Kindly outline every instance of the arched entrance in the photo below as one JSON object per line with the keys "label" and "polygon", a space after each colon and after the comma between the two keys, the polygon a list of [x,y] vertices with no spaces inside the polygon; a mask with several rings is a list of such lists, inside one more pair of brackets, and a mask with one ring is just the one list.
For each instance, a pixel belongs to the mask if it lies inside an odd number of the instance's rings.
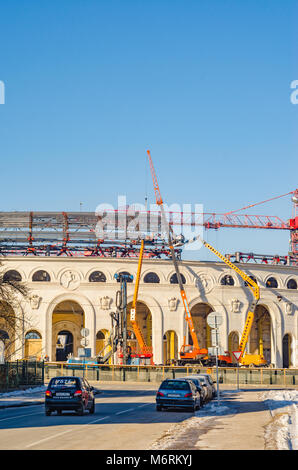
{"label": "arched entrance", "polygon": [[57,361],[65,361],[70,354],[75,357],[78,356],[78,350],[81,346],[80,342],[81,340],[81,330],[85,325],[85,317],[83,309],[77,302],[70,300],[65,300],[56,305],[52,315],[52,356]]}
{"label": "arched entrance", "polygon": [[6,302],[0,302],[0,332],[1,348],[1,352],[2,360],[7,361],[11,360],[16,350],[16,344],[21,332],[17,336],[16,331],[16,318],[14,309]]}
{"label": "arched entrance", "polygon": [[168,365],[174,363],[178,358],[178,338],[176,332],[172,330],[168,330],[165,334],[163,338],[163,350],[164,364]]}
{"label": "arched entrance", "polygon": [[[211,330],[207,323],[207,316],[213,311],[212,307],[208,304],[204,303],[198,303],[192,307],[191,312],[192,317],[194,325],[195,332],[197,336],[200,349],[201,348],[206,348],[211,347]],[[189,332],[189,344],[193,344],[192,339]]]}
{"label": "arched entrance", "polygon": [[263,305],[258,305],[256,309],[254,319],[251,330],[249,340],[249,352],[252,354],[258,354],[263,355],[269,365],[271,362],[271,319],[270,314],[267,308]]}
{"label": "arched entrance", "polygon": [[37,331],[33,330],[30,331],[25,334],[25,344],[24,355],[25,359],[31,358],[40,359],[42,355],[42,340],[41,336]]}
{"label": "arched entrance", "polygon": [[234,363],[236,364],[237,363],[236,359],[233,354],[233,351],[238,351],[239,349],[239,335],[237,332],[233,331],[229,334],[228,339],[228,349],[233,362]]}
{"label": "arched entrance", "polygon": [[57,338],[56,349],[56,361],[65,361],[68,359],[69,355],[73,355],[73,335],[70,331],[66,330],[63,330],[58,332]]}
{"label": "arched entrance", "polygon": [[290,334],[285,334],[283,338],[282,347],[282,352],[283,368],[288,368],[292,365],[291,356],[292,342],[292,338]]}
{"label": "arched entrance", "polygon": [[[152,347],[152,316],[150,310],[144,302],[137,301],[136,310],[136,320],[138,325],[140,329],[145,342],[148,347]],[[130,319],[130,310],[132,306],[132,301],[127,306],[127,322],[128,338],[127,343],[131,348],[132,354],[136,353],[137,354],[141,354],[141,349],[136,338],[134,331],[133,326]]]}
{"label": "arched entrance", "polygon": [[101,329],[103,330],[98,331],[96,337],[96,356],[103,358],[110,363],[111,363],[112,359],[111,354],[112,349],[111,340],[111,336],[110,331],[106,329]]}

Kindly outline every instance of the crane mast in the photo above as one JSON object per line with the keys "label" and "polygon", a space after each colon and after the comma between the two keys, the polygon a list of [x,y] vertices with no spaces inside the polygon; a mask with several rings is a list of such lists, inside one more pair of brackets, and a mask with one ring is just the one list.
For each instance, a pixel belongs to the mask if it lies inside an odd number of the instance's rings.
{"label": "crane mast", "polygon": [[193,343],[193,345],[186,345],[186,337],[184,334],[184,341],[180,353],[181,357],[191,360],[197,358],[203,358],[209,351],[205,348],[200,348],[194,326],[188,302],[186,294],[183,285],[182,279],[179,268],[174,247],[174,241],[171,228],[167,220],[159,187],[150,152],[151,151],[147,150],[155,194],[156,202],[160,209],[163,223],[166,231],[167,232],[168,242],[175,271],[180,291],[182,302],[184,307],[185,317]]}

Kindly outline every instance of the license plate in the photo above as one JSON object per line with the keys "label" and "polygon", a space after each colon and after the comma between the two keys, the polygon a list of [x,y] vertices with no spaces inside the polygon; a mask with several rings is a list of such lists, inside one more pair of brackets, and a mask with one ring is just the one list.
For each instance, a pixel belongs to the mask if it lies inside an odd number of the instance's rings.
{"label": "license plate", "polygon": [[178,394],[168,394],[168,397],[176,398],[180,398],[180,395]]}
{"label": "license plate", "polygon": [[68,397],[71,395],[69,393],[57,392],[56,395],[58,397]]}

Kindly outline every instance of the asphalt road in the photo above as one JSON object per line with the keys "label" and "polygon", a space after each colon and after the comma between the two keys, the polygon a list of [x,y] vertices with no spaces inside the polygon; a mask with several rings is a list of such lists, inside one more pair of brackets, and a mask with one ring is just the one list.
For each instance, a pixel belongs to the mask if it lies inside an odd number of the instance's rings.
{"label": "asphalt road", "polygon": [[87,412],[84,416],[78,416],[73,412],[64,412],[60,417],[55,413],[50,416],[45,416],[44,404],[15,408],[0,409],[0,450],[7,450],[131,450],[145,450],[173,424],[184,420],[192,416],[191,412],[180,411],[156,412],[155,407],[155,400],[156,388],[153,384],[143,385],[106,385],[101,386],[102,393],[96,396],[95,414],[91,415]]}

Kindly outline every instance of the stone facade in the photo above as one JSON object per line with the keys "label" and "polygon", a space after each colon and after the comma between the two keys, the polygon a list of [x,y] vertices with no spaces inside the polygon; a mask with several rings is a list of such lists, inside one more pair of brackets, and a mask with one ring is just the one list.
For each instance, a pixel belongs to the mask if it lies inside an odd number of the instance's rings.
{"label": "stone facade", "polygon": [[[56,337],[60,330],[66,330],[73,324],[74,346],[74,356],[80,344],[80,327],[85,326],[90,332],[88,338],[92,356],[96,354],[96,339],[98,331],[111,331],[111,312],[116,310],[115,299],[119,284],[114,277],[115,273],[126,271],[135,277],[137,270],[137,259],[127,259],[80,257],[19,257],[15,256],[2,259],[4,271],[15,270],[19,272],[23,282],[30,288],[30,294],[27,300],[21,300],[16,308],[28,321],[25,325],[24,338],[28,330],[37,332],[41,340],[42,355],[48,355],[50,360],[55,361]],[[252,299],[252,295],[239,276],[225,264],[220,262],[180,261],[181,271],[185,278],[185,289],[191,311],[196,315],[197,328],[206,328],[206,318],[204,311],[217,311],[223,315],[224,321],[220,329],[220,343],[224,350],[232,349],[229,342],[233,333],[241,337],[249,304]],[[240,268],[256,278],[261,289],[261,295],[259,303],[269,315],[265,327],[271,362],[277,367],[283,367],[283,340],[288,334],[291,366],[298,367],[298,290],[287,288],[288,281],[292,279],[298,284],[298,268],[290,266],[247,264],[238,264]],[[139,301],[145,304],[151,312],[152,324],[152,344],[155,364],[165,363],[165,349],[164,344],[167,332],[175,332],[178,352],[181,346],[186,329],[184,319],[184,314],[178,285],[169,282],[174,270],[171,260],[144,260],[139,291]],[[56,308],[64,302],[74,302],[82,311],[64,316]],[[104,274],[105,282],[90,282],[89,277],[96,270]],[[50,280],[32,281],[32,276],[41,270],[47,272]],[[160,283],[143,283],[144,277],[152,272],[159,276]],[[266,281],[273,276],[279,284],[277,288],[266,287]],[[128,285],[128,303],[133,299],[134,282]],[[233,277],[233,285],[223,285],[222,281],[226,275]],[[25,356],[25,347],[16,349],[16,357]],[[54,312],[56,321],[52,322]]]}

